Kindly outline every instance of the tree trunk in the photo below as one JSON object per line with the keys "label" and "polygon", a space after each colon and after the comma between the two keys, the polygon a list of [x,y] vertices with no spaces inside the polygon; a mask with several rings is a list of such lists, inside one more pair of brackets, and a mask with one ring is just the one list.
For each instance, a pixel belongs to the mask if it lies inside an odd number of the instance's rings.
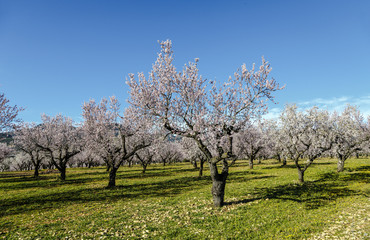
{"label": "tree trunk", "polygon": [[253,169],[253,158],[251,157],[249,161],[249,168],[252,169]]}
{"label": "tree trunk", "polygon": [[145,174],[147,166],[148,165],[143,164],[142,166],[143,168],[142,173]]}
{"label": "tree trunk", "polygon": [[199,176],[200,177],[202,177],[203,173],[203,171],[204,161],[200,160]]}
{"label": "tree trunk", "polygon": [[337,168],[337,172],[343,172],[344,168],[345,160],[343,158],[339,157],[338,159]]}
{"label": "tree trunk", "polygon": [[111,188],[116,186],[116,173],[118,169],[119,168],[113,167],[110,168],[109,179],[108,188]]}
{"label": "tree trunk", "polygon": [[304,170],[298,169],[297,168],[298,172],[298,178],[300,183],[304,183]]}
{"label": "tree trunk", "polygon": [[213,163],[210,163],[210,169],[212,181],[212,193],[214,206],[218,207],[222,207],[224,204],[224,197],[225,191],[226,181],[228,174],[228,169],[226,168],[225,167],[220,175],[217,170],[217,165]]}
{"label": "tree trunk", "polygon": [[286,156],[285,158],[284,156],[282,166],[286,166],[287,162]]}
{"label": "tree trunk", "polygon": [[280,154],[277,154],[277,159],[280,164],[281,160]]}
{"label": "tree trunk", "polygon": [[191,160],[192,166],[193,164],[194,169],[198,169],[197,163],[196,159],[192,161]]}
{"label": "tree trunk", "polygon": [[222,180],[214,180],[212,184],[212,193],[214,206],[218,207],[222,207],[224,204],[224,196],[226,181]]}
{"label": "tree trunk", "polygon": [[34,176],[36,179],[39,175],[39,164],[36,164],[35,167],[34,172]]}
{"label": "tree trunk", "polygon": [[48,164],[48,169],[50,170],[54,169],[54,165],[51,163]]}
{"label": "tree trunk", "polygon": [[66,166],[61,166],[60,171],[61,174],[60,179],[63,181],[67,180],[66,179]]}
{"label": "tree trunk", "polygon": [[258,164],[261,164],[261,158],[258,159]]}

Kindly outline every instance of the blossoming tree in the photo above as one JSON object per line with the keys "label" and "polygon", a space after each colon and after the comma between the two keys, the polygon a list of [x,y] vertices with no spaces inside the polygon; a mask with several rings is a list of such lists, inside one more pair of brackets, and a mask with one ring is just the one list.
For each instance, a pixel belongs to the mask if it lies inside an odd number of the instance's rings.
{"label": "blossoming tree", "polygon": [[[0,133],[3,133],[4,131],[8,131],[12,129],[16,126],[16,124],[20,122],[20,120],[18,117],[19,112],[23,110],[24,109],[17,106],[17,105],[13,106],[9,105],[9,100],[6,98],[4,93],[0,93]],[[6,157],[10,156],[13,151],[13,149],[5,143],[0,143],[0,163],[2,163]]]}
{"label": "blossoming tree", "polygon": [[8,157],[13,153],[14,149],[13,149],[10,147],[5,143],[0,143],[0,165],[4,160],[4,159]]}
{"label": "blossoming tree", "polygon": [[14,137],[14,141],[16,146],[30,157],[30,160],[33,165],[34,171],[34,176],[36,179],[39,175],[39,171],[41,164],[41,163],[45,156],[42,149],[37,145],[37,141],[34,140],[39,136],[41,137],[40,131],[42,131],[42,126],[38,126],[37,127],[35,123],[24,123],[17,129],[16,134]]}
{"label": "blossoming tree", "polygon": [[[178,72],[173,64],[173,57],[172,44],[169,39],[160,43],[161,51],[147,78],[142,72],[137,75],[130,74],[127,82],[130,87],[130,96],[129,103],[140,115],[145,116],[149,115],[171,133],[193,139],[206,157],[210,167],[212,182],[212,193],[215,206],[222,206],[224,202],[224,196],[226,181],[229,172],[229,168],[237,159],[233,151],[233,142],[234,134],[239,132],[249,121],[267,112],[266,100],[273,100],[272,92],[282,89],[275,80],[269,77],[271,70],[270,65],[262,57],[262,65],[257,68],[253,65],[252,69],[248,70],[245,64],[238,71],[223,84],[218,84],[213,81],[208,81],[199,75],[197,65],[198,59],[184,66],[183,70]],[[222,170],[217,169],[221,166]]]}
{"label": "blossoming tree", "polygon": [[115,97],[110,97],[110,100],[102,99],[100,103],[96,103],[93,99],[83,105],[83,112],[84,122],[83,127],[85,134],[85,140],[88,145],[94,149],[96,154],[105,161],[110,172],[108,187],[110,188],[116,186],[116,173],[120,166],[127,160],[133,157],[137,151],[149,146],[153,140],[153,136],[150,131],[153,127],[147,119],[139,116],[130,109],[126,109],[124,116],[120,116],[120,105],[118,101]]}
{"label": "blossoming tree", "polygon": [[[299,182],[304,183],[304,173],[311,164],[324,153],[332,148],[335,140],[335,135],[333,131],[333,119],[328,111],[318,109],[316,106],[303,112],[298,110],[297,105],[287,105],[282,113],[280,117],[282,129],[280,133],[286,136],[285,147],[289,156],[294,162],[298,170]],[[302,164],[301,162],[304,157],[307,160]]]}
{"label": "blossoming tree", "polygon": [[334,149],[334,151],[338,159],[337,172],[343,172],[344,168],[345,161],[352,155],[356,152],[362,150],[364,142],[368,141],[370,137],[368,125],[369,125],[369,121],[366,123],[364,118],[361,114],[358,108],[354,106],[348,105],[345,109],[340,115],[336,115],[334,128],[333,130],[336,135],[336,143]]}
{"label": "blossoming tree", "polygon": [[285,147],[287,139],[286,135],[283,134],[280,122],[274,119],[275,120],[265,120],[264,123],[268,129],[267,135],[268,141],[269,151],[271,152],[271,156],[275,157],[278,161],[280,163],[281,161],[283,166],[287,165],[286,164],[286,160],[287,154]]}
{"label": "blossoming tree", "polygon": [[1,93],[0,96],[0,132],[2,132],[6,130],[15,126],[15,124],[20,122],[20,119],[16,117],[18,116],[19,112],[23,110],[24,109],[17,106],[18,105],[12,106],[9,105],[9,100],[6,98],[4,93]]}
{"label": "blossoming tree", "polygon": [[170,140],[166,138],[161,141],[159,141],[156,147],[157,151],[157,161],[162,163],[164,167],[167,163],[168,164],[181,161],[183,156],[182,157],[183,146],[177,141],[170,141]]}
{"label": "blossoming tree", "polygon": [[249,168],[253,170],[254,161],[262,152],[262,150],[268,147],[268,132],[264,129],[264,125],[262,121],[259,121],[258,124],[248,126],[242,131],[236,135],[235,147],[235,151],[240,158],[247,158],[249,161]]}
{"label": "blossoming tree", "polygon": [[43,115],[42,118],[43,124],[37,128],[38,130],[36,136],[34,136],[33,141],[37,146],[42,149],[51,162],[59,171],[61,175],[60,178],[63,182],[66,178],[66,170],[68,162],[77,154],[82,150],[83,145],[80,128],[75,127],[73,123],[72,119],[59,114],[54,117]]}
{"label": "blossoming tree", "polygon": [[204,164],[207,160],[203,152],[200,150],[195,141],[194,141],[190,138],[182,138],[181,141],[183,155],[192,163],[195,169],[198,169],[198,165],[197,163],[199,160],[199,175],[197,176],[201,177],[203,176]]}

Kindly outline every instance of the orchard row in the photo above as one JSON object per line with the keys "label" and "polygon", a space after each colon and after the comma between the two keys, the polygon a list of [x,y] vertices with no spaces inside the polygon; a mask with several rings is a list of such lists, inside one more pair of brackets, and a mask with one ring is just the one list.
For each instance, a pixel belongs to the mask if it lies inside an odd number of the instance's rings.
{"label": "orchard row", "polygon": [[0,164],[15,151],[24,153],[23,157],[13,158],[14,166],[28,166],[35,170],[35,177],[42,165],[52,166],[60,171],[61,179],[65,180],[67,166],[86,164],[90,166],[105,164],[109,171],[108,187],[115,187],[117,169],[124,164],[141,163],[144,172],[150,163],[188,160],[195,164],[199,163],[201,176],[204,163],[209,164],[212,181],[212,191],[214,206],[223,206],[226,182],[230,167],[239,159],[249,159],[250,169],[256,159],[267,158],[275,158],[285,164],[287,159],[291,159],[297,168],[299,181],[304,183],[304,173],[315,160],[325,155],[338,158],[338,171],[343,171],[345,161],[354,154],[369,153],[370,121],[366,121],[357,108],[349,105],[342,113],[331,112],[314,107],[300,112],[295,105],[287,105],[277,120],[262,119],[267,110],[267,102],[273,100],[273,92],[284,89],[270,76],[271,66],[262,57],[262,64],[257,68],[254,64],[250,70],[244,65],[231,77],[222,84],[204,79],[198,74],[197,60],[186,65],[179,72],[173,65],[172,42],[168,40],[160,43],[161,51],[150,73],[146,76],[142,73],[129,75],[127,83],[130,88],[129,107],[123,111],[115,96],[98,102],[91,100],[84,104],[82,110],[83,122],[77,125],[69,118],[64,116],[42,116],[42,124],[24,123],[17,122],[17,115],[21,108],[9,106],[6,97],[1,94],[1,131],[15,127],[14,141],[10,144],[0,143]]}

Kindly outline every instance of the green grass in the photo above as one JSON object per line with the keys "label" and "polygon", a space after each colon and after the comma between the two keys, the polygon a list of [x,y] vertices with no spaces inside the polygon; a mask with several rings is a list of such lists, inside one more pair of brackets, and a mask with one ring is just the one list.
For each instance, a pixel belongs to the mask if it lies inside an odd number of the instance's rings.
{"label": "green grass", "polygon": [[[117,188],[107,190],[108,176],[104,168],[82,169],[67,169],[67,179],[64,183],[58,180],[58,173],[42,174],[38,180],[32,179],[32,172],[16,172],[0,173],[0,239],[140,239],[144,238],[157,239],[305,239],[318,234],[336,223],[337,219],[346,216],[346,211],[363,211],[368,218],[370,187],[370,159],[351,159],[346,162],[346,170],[342,173],[336,173],[336,160],[321,159],[317,161],[305,173],[305,185],[298,184],[297,170],[292,164],[282,167],[273,160],[266,161],[259,165],[255,165],[255,169],[249,171],[247,162],[241,161],[231,168],[226,187],[226,206],[219,208],[212,207],[211,182],[207,168],[204,177],[198,178],[198,172],[192,168],[191,163],[183,163],[164,167],[160,165],[151,165],[143,175],[139,166],[120,168],[117,177]],[[369,236],[369,224],[365,221],[364,237]],[[335,235],[347,234],[342,230],[336,230]]]}

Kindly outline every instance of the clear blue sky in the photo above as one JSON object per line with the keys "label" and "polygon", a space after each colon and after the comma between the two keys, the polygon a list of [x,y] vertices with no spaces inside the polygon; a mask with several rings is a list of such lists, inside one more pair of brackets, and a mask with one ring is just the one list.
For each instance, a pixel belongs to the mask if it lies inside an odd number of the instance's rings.
{"label": "clear blue sky", "polygon": [[81,105],[90,98],[99,99],[105,96],[115,95],[124,103],[128,97],[125,79],[129,73],[148,72],[159,50],[158,40],[172,39],[175,55],[175,63],[179,70],[185,63],[196,58],[200,58],[199,69],[205,78],[223,81],[245,62],[249,66],[254,62],[259,63],[262,55],[271,63],[273,77],[282,84],[286,84],[286,89],[277,94],[276,100],[281,104],[272,106],[272,115],[287,103],[296,103],[303,107],[317,105],[330,109],[340,109],[347,103],[357,104],[365,114],[370,114],[370,1],[273,1],[202,1],[198,0],[174,1],[142,1],[138,0],[122,1],[53,0],[37,1],[0,0],[0,91],[5,93],[12,103],[27,108],[20,116],[26,121],[40,121],[40,113],[52,115],[60,113],[81,121]]}

